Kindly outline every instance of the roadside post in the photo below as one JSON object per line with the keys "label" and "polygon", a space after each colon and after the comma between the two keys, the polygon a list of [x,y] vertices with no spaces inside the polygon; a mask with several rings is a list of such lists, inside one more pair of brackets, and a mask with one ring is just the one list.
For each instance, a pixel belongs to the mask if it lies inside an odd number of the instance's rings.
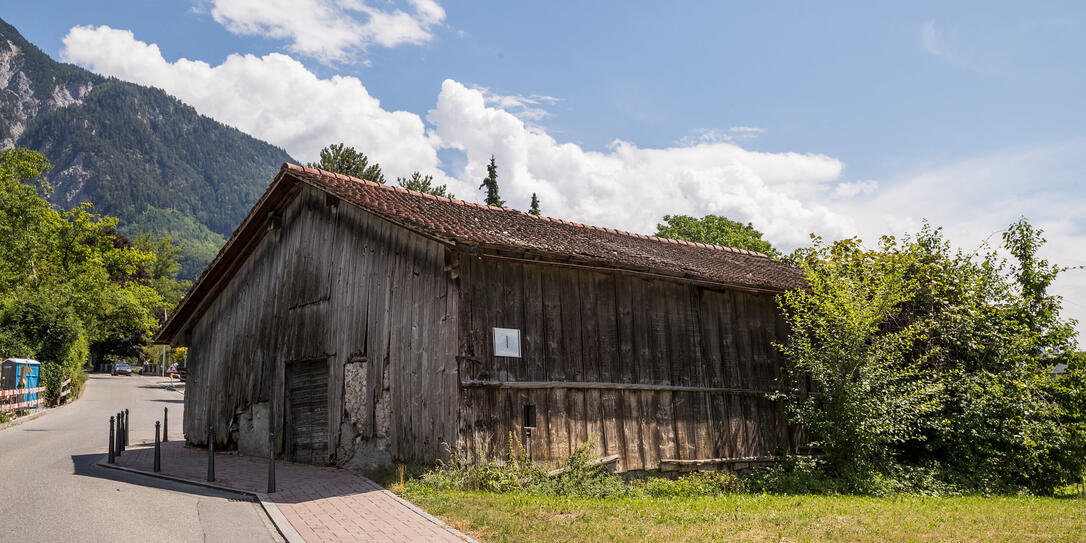
{"label": "roadside post", "polygon": [[153,472],[157,473],[161,471],[160,444],[160,421],[155,421],[155,438],[154,451]]}
{"label": "roadside post", "polygon": [[115,464],[115,436],[114,425],[115,421],[113,415],[110,418],[109,434],[108,457],[108,464]]}
{"label": "roadside post", "polygon": [[209,426],[208,439],[208,460],[207,481],[211,482],[215,482],[214,452],[214,430],[213,426]]}
{"label": "roadside post", "polygon": [[268,494],[276,492],[275,463],[275,445],[274,432],[269,432],[269,461],[268,484]]}
{"label": "roadside post", "polygon": [[123,412],[118,412],[116,416],[116,424],[115,447],[115,452],[116,456],[121,456],[123,452],[122,436],[123,428],[122,430],[123,420]]}

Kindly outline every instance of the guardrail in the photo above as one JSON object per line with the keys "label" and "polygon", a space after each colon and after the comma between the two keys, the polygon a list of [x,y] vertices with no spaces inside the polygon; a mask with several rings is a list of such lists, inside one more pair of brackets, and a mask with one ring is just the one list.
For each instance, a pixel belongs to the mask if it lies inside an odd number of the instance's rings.
{"label": "guardrail", "polygon": [[[7,411],[11,411],[39,406],[44,403],[44,399],[41,394],[46,391],[46,387],[41,386],[32,388],[0,390],[0,410]],[[62,404],[71,393],[70,386],[72,379],[70,378],[65,380],[61,384],[62,389],[57,399],[57,405]],[[35,399],[22,401],[15,401],[22,395],[38,394]]]}
{"label": "guardrail", "polygon": [[[0,390],[0,399],[8,399],[0,404],[0,408],[6,411],[11,411],[38,406],[43,400],[40,393],[45,391],[46,387],[36,387],[34,388]],[[30,400],[20,401],[16,401],[21,395],[38,394],[37,398]]]}
{"label": "guardrail", "polygon": [[0,390],[0,397],[5,397],[21,395],[26,394],[32,394],[42,392],[46,390],[46,387],[37,387],[33,388],[13,389]]}
{"label": "guardrail", "polygon": [[61,383],[62,390],[57,400],[58,405],[65,402],[66,398],[71,392],[71,390],[69,386],[72,380],[70,377]]}

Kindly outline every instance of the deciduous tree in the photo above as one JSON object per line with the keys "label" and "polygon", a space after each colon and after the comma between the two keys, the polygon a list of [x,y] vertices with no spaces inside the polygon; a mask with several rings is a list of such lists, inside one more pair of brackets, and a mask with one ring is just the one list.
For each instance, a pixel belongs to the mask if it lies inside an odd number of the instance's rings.
{"label": "deciduous tree", "polygon": [[777,259],[782,255],[767,241],[762,238],[762,234],[751,223],[743,224],[718,215],[708,215],[700,219],[686,215],[667,215],[663,218],[666,224],[658,224],[655,236],[755,251]]}

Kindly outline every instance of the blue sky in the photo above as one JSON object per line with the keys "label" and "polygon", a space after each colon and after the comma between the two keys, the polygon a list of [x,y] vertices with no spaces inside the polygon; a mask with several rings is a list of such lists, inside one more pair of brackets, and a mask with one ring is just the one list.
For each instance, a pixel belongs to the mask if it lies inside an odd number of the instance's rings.
{"label": "blue sky", "polygon": [[[497,157],[508,201],[523,208],[531,192],[540,192],[546,214],[644,232],[664,213],[718,213],[754,223],[778,246],[796,247],[811,230],[832,237],[915,231],[923,217],[945,227],[954,242],[970,249],[1022,214],[1034,219],[1049,231],[1049,258],[1070,265],[1086,264],[1086,61],[1086,9],[1079,3],[912,2],[890,7],[880,3],[568,2],[413,2],[208,0],[141,2],[22,2],[4,7],[2,16],[47,53],[103,73],[165,88],[205,113],[285,148],[299,160],[310,160],[322,144],[343,140],[373,155],[397,175],[416,169],[435,174],[464,199],[479,200],[475,185],[491,152]],[[1059,285],[1070,314],[1086,321],[1086,272],[1069,272]]]}
{"label": "blue sky", "polygon": [[[1021,6],[998,7],[989,3],[912,3],[892,9],[861,2],[816,7],[811,4],[692,2],[679,9],[661,2],[623,2],[620,7],[602,3],[550,2],[545,9],[520,2],[472,2],[446,5],[446,26],[435,29],[433,40],[423,46],[374,47],[350,61],[327,65],[303,56],[296,57],[320,75],[357,75],[388,108],[422,112],[433,106],[434,94],[446,77],[511,94],[541,94],[561,98],[543,125],[554,135],[592,149],[602,149],[616,137],[651,147],[667,146],[699,131],[749,125],[766,131],[745,146],[756,150],[814,152],[840,157],[848,163],[846,175],[857,178],[883,177],[911,163],[936,161],[1033,142],[1081,136],[1086,114],[1086,63],[1080,61],[1086,45],[1083,11],[1072,4],[1042,4],[1025,12]],[[194,58],[216,64],[235,51],[261,55],[283,49],[284,41],[233,35],[192,1],[129,2],[22,2],[5,8],[3,16],[51,56],[58,57],[62,38],[75,25],[103,25],[135,31],[137,39],[158,44],[167,59]],[[942,54],[933,54],[924,44],[925,27],[933,28]]]}

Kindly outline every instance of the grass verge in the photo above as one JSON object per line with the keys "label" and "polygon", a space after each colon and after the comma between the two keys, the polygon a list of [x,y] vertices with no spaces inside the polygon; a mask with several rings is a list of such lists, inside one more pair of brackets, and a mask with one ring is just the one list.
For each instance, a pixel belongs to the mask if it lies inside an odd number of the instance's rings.
{"label": "grass verge", "polygon": [[877,497],[805,495],[724,494],[715,496],[671,497],[634,496],[603,498],[545,495],[530,493],[441,490],[410,483],[404,486],[393,485],[394,491],[457,528],[487,542],[666,541],[994,541],[1086,541],[1086,499],[1023,497],[931,497],[908,495]]}

